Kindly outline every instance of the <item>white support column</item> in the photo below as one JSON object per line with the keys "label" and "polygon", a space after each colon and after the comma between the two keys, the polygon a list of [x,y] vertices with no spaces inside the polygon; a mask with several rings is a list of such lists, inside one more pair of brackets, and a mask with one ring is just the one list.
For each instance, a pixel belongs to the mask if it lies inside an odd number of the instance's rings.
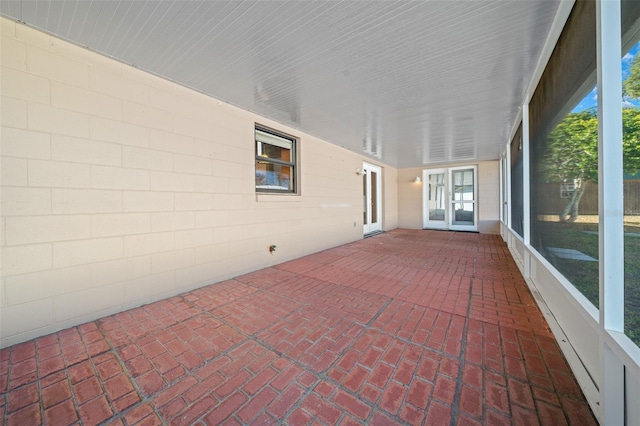
{"label": "white support column", "polygon": [[624,388],[624,367],[620,361],[604,342],[607,331],[624,332],[624,257],[623,192],[622,110],[621,43],[621,17],[619,0],[598,0],[596,9],[597,27],[598,112],[599,198],[599,262],[601,347],[602,377],[600,391],[602,413],[601,420],[604,425],[624,424],[625,393]]}
{"label": "white support column", "polygon": [[599,144],[599,214],[600,222],[599,243],[600,265],[600,317],[605,329],[624,333],[623,314],[624,265],[623,188],[622,112],[622,100],[620,4],[617,0],[599,0],[597,9],[598,49],[598,106],[599,118],[598,122]]}
{"label": "white support column", "polygon": [[[523,233],[524,243],[526,247],[530,247],[530,221],[531,217],[530,206],[530,155],[529,150],[530,146],[529,131],[529,104],[524,104],[522,111],[522,132],[523,154],[523,186],[522,190],[523,194]],[[526,249],[524,259],[524,275],[527,279],[531,277],[531,263],[530,252]]]}
{"label": "white support column", "polygon": [[522,122],[523,164],[523,229],[523,237],[526,245],[530,245],[530,156],[529,149],[530,145],[529,134],[529,104],[523,105]]}
{"label": "white support column", "polygon": [[507,145],[506,156],[506,166],[505,170],[506,174],[505,178],[507,199],[507,205],[505,221],[507,225],[508,229],[511,229],[512,224],[511,223],[511,153],[511,142]]}
{"label": "white support column", "polygon": [[499,164],[499,217],[500,221],[504,223],[504,183],[503,178],[504,178],[503,174],[504,168],[504,156],[501,154]]}

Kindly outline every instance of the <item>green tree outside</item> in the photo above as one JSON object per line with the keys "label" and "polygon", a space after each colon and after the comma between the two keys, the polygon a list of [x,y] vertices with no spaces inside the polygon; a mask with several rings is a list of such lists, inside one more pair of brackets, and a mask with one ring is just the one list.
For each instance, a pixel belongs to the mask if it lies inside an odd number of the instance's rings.
{"label": "green tree outside", "polygon": [[[575,188],[559,217],[561,222],[574,221],[579,217],[579,204],[587,182],[598,182],[598,129],[597,112],[592,109],[568,114],[554,129],[548,136],[548,147],[540,169],[546,182],[552,182],[575,183]],[[620,173],[633,174],[640,172],[640,109],[633,107],[627,107],[622,110],[623,134],[624,170]],[[637,85],[640,91],[640,77]]]}

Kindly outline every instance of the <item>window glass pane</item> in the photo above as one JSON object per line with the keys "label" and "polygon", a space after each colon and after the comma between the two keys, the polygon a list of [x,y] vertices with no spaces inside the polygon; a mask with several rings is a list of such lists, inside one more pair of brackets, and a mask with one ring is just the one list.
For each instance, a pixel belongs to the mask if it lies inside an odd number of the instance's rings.
{"label": "window glass pane", "polygon": [[260,157],[279,160],[289,162],[291,162],[291,148],[285,148],[264,143],[258,141],[257,154]]}
{"label": "window glass pane", "polygon": [[260,141],[259,142],[277,146],[288,149],[291,149],[293,144],[291,140],[286,138],[282,137],[269,133],[260,130],[256,130],[256,141]]}
{"label": "window glass pane", "polygon": [[597,308],[599,302],[599,248],[598,235],[599,227],[598,204],[598,120],[597,116],[595,2],[579,1],[575,5],[530,104],[531,212],[531,244],[577,289]]}
{"label": "window glass pane", "polygon": [[367,176],[365,173],[363,176],[363,221],[364,225],[368,225],[367,212]]}
{"label": "window glass pane", "polygon": [[256,161],[256,168],[255,183],[257,189],[292,191],[292,168],[289,166],[260,161]]}
{"label": "window glass pane", "polygon": [[622,113],[623,129],[623,165],[624,225],[625,289],[624,297],[625,319],[625,334],[640,347],[640,58],[639,52],[640,48],[640,7],[638,2],[624,1],[622,5],[623,53],[621,63],[623,83],[623,109]]}
{"label": "window glass pane", "polygon": [[462,202],[457,203],[453,203],[453,210],[454,214],[453,225],[474,225],[474,203]]}
{"label": "window glass pane", "polygon": [[453,200],[473,200],[474,194],[473,169],[469,170],[453,171]]}
{"label": "window glass pane", "polygon": [[510,145],[510,153],[511,169],[510,176],[511,180],[510,184],[511,190],[511,227],[519,236],[524,237],[524,230],[523,183],[523,174],[522,131],[522,125],[520,125]]}
{"label": "window glass pane", "polygon": [[445,220],[445,195],[444,191],[445,183],[445,173],[438,173],[436,174],[429,174],[429,180],[428,184],[429,198],[428,202],[429,212],[429,220]]}
{"label": "window glass pane", "polygon": [[537,146],[537,161],[534,165],[532,176],[532,226],[532,245],[553,265],[596,307],[599,302],[598,225],[598,157],[597,108],[594,89],[573,108],[547,135]]}
{"label": "window glass pane", "polygon": [[371,172],[371,222],[375,224],[378,222],[377,213],[378,208],[377,191],[378,193],[377,186],[377,172]]}

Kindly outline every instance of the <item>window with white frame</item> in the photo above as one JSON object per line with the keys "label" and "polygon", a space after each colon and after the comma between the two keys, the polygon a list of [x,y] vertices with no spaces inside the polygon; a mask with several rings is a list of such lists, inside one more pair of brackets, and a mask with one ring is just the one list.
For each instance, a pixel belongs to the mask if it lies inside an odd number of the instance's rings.
{"label": "window with white frame", "polygon": [[257,192],[266,193],[296,193],[297,182],[296,181],[297,164],[296,157],[296,144],[297,140],[294,137],[256,126],[255,131],[255,144],[256,150],[255,187]]}

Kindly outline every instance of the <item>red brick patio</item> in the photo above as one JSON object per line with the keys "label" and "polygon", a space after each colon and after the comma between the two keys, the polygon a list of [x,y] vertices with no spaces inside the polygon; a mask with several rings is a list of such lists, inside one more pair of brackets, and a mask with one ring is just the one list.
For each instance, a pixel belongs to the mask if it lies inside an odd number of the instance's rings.
{"label": "red brick patio", "polygon": [[29,341],[0,351],[0,417],[8,425],[121,424],[151,425],[160,424],[293,424],[564,425],[597,424],[555,340],[502,240],[498,236],[434,231],[396,230],[276,266]]}

